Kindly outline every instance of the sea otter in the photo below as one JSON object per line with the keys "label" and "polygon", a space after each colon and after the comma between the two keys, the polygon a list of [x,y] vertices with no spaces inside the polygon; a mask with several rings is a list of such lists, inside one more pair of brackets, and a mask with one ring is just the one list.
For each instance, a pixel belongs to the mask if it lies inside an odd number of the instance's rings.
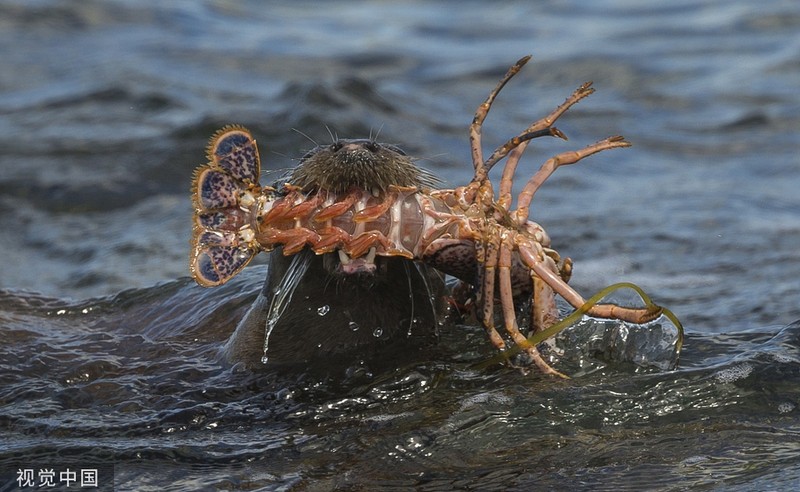
{"label": "sea otter", "polygon": [[[267,277],[257,298],[224,347],[223,352],[228,361],[254,369],[285,368],[289,366],[301,366],[306,370],[314,368],[330,373],[367,364],[374,367],[383,363],[389,365],[434,343],[438,324],[443,315],[444,282],[440,273],[424,265],[401,257],[377,257],[372,253],[353,260],[341,251],[318,255],[307,249],[296,255],[284,256],[280,247],[270,254]],[[322,189],[338,193],[355,189],[366,190],[378,197],[386,193],[390,185],[401,186],[431,187],[438,182],[433,175],[415,165],[410,157],[393,145],[379,143],[371,139],[339,140],[331,144],[318,146],[302,157],[298,166],[286,176],[285,181],[310,193]]]}

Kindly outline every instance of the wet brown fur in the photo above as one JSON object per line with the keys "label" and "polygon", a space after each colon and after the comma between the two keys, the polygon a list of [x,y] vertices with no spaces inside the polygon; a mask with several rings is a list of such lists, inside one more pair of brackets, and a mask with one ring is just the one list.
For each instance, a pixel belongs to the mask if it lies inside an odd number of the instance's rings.
{"label": "wet brown fur", "polygon": [[290,173],[289,182],[302,188],[308,192],[324,189],[338,193],[343,193],[355,188],[385,193],[390,185],[405,187],[413,186],[421,188],[431,188],[439,182],[432,174],[416,166],[410,157],[397,147],[387,144],[378,143],[372,140],[339,140],[333,144],[318,146],[307,153],[303,158],[300,165]]}

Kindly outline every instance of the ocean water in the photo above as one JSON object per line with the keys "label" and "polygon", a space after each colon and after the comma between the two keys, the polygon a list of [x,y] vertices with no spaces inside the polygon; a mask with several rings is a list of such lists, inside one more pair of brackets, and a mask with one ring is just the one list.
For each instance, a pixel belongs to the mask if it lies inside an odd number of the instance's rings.
{"label": "ocean water", "polygon": [[[0,4],[0,264],[0,488],[13,491],[19,469],[84,469],[98,468],[101,481],[122,490],[405,490],[654,489],[795,490],[800,482],[800,146],[800,5],[792,1],[673,2],[669,6],[629,1],[469,2],[184,2],[11,0]],[[487,152],[559,104],[578,85],[590,79],[598,91],[558,121],[570,142],[537,139],[520,168],[515,190],[547,157],[619,133],[634,143],[632,148],[605,152],[558,171],[535,197],[530,216],[546,228],[558,252],[576,261],[571,285],[587,296],[614,282],[633,281],[682,320],[687,334],[679,368],[665,371],[609,362],[567,381],[501,368],[475,370],[471,364],[493,354],[477,325],[447,326],[430,358],[386,372],[320,382],[303,374],[253,373],[219,363],[216,352],[256,296],[265,275],[263,258],[222,288],[200,289],[187,275],[191,209],[188,186],[211,133],[227,123],[245,124],[257,137],[268,180],[294,165],[307,149],[336,135],[357,138],[380,132],[380,139],[400,146],[453,187],[471,178],[467,128],[475,109],[511,63],[527,53],[534,58],[504,89],[483,127]]]}

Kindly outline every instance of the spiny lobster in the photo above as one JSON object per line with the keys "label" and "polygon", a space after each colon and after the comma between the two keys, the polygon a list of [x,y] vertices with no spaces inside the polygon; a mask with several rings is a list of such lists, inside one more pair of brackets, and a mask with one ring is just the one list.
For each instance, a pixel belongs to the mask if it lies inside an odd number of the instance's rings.
{"label": "spiny lobster", "polygon": [[[537,190],[558,167],[573,164],[597,152],[631,145],[620,136],[607,138],[577,151],[563,152],[547,160],[525,184],[512,210],[512,180],[521,157],[532,139],[543,136],[567,137],[553,125],[569,108],[595,91],[588,82],[577,88],[565,102],[496,149],[488,158],[484,159],[481,138],[482,125],[499,91],[530,60],[528,55],[511,67],[476,111],[469,129],[474,177],[466,186],[441,190],[392,185],[382,190],[355,186],[347,190],[307,189],[290,181],[279,187],[259,186],[260,160],[257,145],[250,132],[241,126],[227,126],[212,136],[208,149],[209,163],[196,170],[192,187],[195,210],[190,269],[198,284],[209,287],[223,284],[239,272],[257,253],[282,246],[284,255],[293,255],[307,247],[319,254],[337,252],[344,273],[370,273],[375,269],[375,256],[398,256],[422,262],[473,285],[478,317],[494,346],[502,351],[508,346],[494,326],[495,301],[499,298],[505,329],[514,344],[520,346],[543,372],[561,375],[547,364],[518,327],[514,299],[520,296],[533,297],[533,331],[542,331],[558,321],[555,294],[592,316],[644,324],[662,315],[662,309],[652,304],[642,308],[625,307],[613,304],[593,304],[587,309],[584,298],[567,284],[573,264],[550,247],[549,237],[540,225],[528,219],[529,206]],[[488,175],[493,165],[506,158],[497,199]],[[373,141],[337,141],[334,146],[380,147]]]}

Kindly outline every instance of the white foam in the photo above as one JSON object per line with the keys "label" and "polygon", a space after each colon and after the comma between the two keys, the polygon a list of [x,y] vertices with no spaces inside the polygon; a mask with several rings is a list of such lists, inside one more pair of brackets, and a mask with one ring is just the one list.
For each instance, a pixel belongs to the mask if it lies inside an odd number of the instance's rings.
{"label": "white foam", "polygon": [[747,363],[743,363],[720,371],[715,374],[716,379],[720,382],[725,383],[730,383],[747,377],[753,372],[753,366]]}

